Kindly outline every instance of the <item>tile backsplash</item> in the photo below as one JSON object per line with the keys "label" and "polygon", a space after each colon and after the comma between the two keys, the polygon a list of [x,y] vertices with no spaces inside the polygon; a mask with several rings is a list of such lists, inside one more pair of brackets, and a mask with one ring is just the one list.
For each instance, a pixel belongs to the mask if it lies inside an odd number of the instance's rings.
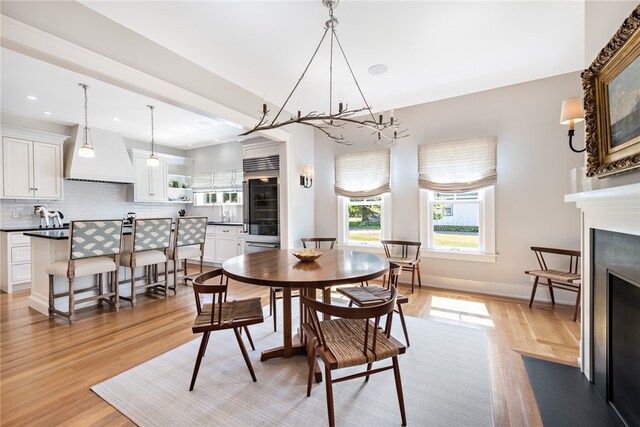
{"label": "tile backsplash", "polygon": [[[135,212],[138,217],[151,217],[156,216],[177,217],[179,209],[186,209],[189,214],[201,214],[190,211],[191,205],[185,204],[151,203],[136,203],[129,201],[132,184],[120,184],[95,182],[64,180],[64,200],[20,200],[4,199],[0,200],[0,227],[29,226],[39,226],[39,217],[33,214],[33,206],[37,204],[43,205],[50,209],[62,211],[64,217],[63,222],[68,222],[73,219],[118,218],[124,218],[128,212]],[[210,211],[201,213],[210,217],[214,215]]]}

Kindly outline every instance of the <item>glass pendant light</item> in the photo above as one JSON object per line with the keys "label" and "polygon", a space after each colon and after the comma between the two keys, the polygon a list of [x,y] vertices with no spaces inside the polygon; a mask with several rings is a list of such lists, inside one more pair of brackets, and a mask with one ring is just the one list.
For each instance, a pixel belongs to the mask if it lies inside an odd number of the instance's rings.
{"label": "glass pendant light", "polygon": [[83,143],[82,147],[78,151],[78,156],[86,158],[95,158],[95,152],[92,145],[92,140],[90,130],[88,126],[88,106],[87,108],[88,103],[87,90],[89,86],[82,83],[77,84],[82,87],[84,91],[84,103],[85,121],[85,125],[83,131]]}
{"label": "glass pendant light", "polygon": [[151,105],[147,105],[151,112],[151,152],[150,156],[147,161],[147,165],[151,167],[155,167],[159,166],[159,160],[156,153],[154,135],[154,128],[153,111],[155,107]]}

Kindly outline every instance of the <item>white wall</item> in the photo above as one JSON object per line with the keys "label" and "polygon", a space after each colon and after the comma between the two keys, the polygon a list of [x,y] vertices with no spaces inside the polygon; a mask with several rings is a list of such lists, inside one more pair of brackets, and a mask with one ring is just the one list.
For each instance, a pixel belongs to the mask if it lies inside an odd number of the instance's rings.
{"label": "white wall", "polygon": [[[583,157],[569,150],[565,126],[559,125],[560,106],[563,99],[581,92],[579,72],[396,110],[396,116],[409,130],[410,136],[400,141],[392,150],[392,198],[393,202],[392,235],[394,239],[419,240],[419,208],[417,174],[417,144],[493,135],[498,138],[498,183],[496,187],[496,242],[498,257],[496,264],[427,258],[423,260],[423,279],[428,285],[523,297],[527,297],[531,289],[528,277],[522,271],[536,266],[536,260],[529,247],[533,245],[573,248],[580,248],[580,219],[578,211],[563,200],[565,194],[570,193],[570,170],[582,165]],[[316,234],[334,237],[337,233],[336,198],[333,192],[334,155],[338,152],[377,149],[368,133],[350,132],[352,147],[339,146],[316,131],[315,163],[316,167]],[[575,133],[579,139],[584,138],[583,129],[578,128]]]}
{"label": "white wall", "polygon": [[[615,34],[624,21],[638,5],[638,1],[587,1],[585,7],[585,18],[586,22],[585,27],[586,31],[585,36],[585,68],[589,67],[598,54]],[[632,172],[620,175],[599,179],[593,185],[594,189],[601,188],[606,188],[635,183],[640,182],[640,171],[637,170]],[[576,126],[584,128],[584,124],[579,124]],[[585,152],[585,166],[587,157]]]}
{"label": "white wall", "polygon": [[[289,167],[289,195],[288,206],[290,226],[288,247],[298,248],[302,246],[300,239],[304,237],[316,236],[315,223],[316,225],[315,194],[316,186],[315,182],[309,190],[299,185],[299,179],[303,166],[307,165],[314,167],[314,133],[311,128],[299,125],[288,127],[292,137],[287,145],[288,151],[287,155]],[[327,212],[322,212],[320,216],[325,217]]]}

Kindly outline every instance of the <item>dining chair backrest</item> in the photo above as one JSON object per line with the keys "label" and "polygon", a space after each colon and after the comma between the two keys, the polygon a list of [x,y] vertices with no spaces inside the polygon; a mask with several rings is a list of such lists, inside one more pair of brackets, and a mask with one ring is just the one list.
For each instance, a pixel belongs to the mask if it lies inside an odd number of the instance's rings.
{"label": "dining chair backrest", "polygon": [[81,220],[71,221],[70,228],[70,260],[82,259],[103,256],[110,256],[119,255],[121,248],[123,220],[119,219],[112,220]]}
{"label": "dining chair backrest", "polygon": [[133,223],[133,252],[138,252],[150,250],[164,249],[170,247],[171,234],[172,218],[150,218],[146,219],[135,219]]}
{"label": "dining chair backrest", "polygon": [[176,247],[203,244],[205,243],[206,235],[206,230],[208,218],[206,217],[178,217],[176,224],[176,238],[175,245]]}
{"label": "dining chair backrest", "polygon": [[313,247],[317,249],[321,249],[322,244],[325,243],[329,245],[329,249],[333,249],[335,244],[336,238],[331,238],[311,237],[300,238],[304,248],[312,247],[311,246],[313,243]]}
{"label": "dining chair backrest", "polygon": [[[197,313],[201,314],[203,310],[203,302],[200,296],[207,295],[212,295],[211,308],[212,306],[210,324],[213,325],[217,325],[221,326],[222,322],[222,304],[226,301],[227,283],[223,283],[223,276],[222,269],[219,268],[202,274],[193,279],[193,287],[196,304]],[[205,283],[217,277],[220,277],[219,283]]]}
{"label": "dining chair backrest", "polygon": [[390,263],[388,279],[384,285],[388,290],[392,286],[397,289],[399,278],[402,272],[402,266],[391,262]]}
{"label": "dining chair backrest", "polygon": [[421,242],[397,240],[382,240],[381,242],[383,246],[386,258],[418,260]]}
{"label": "dining chair backrest", "polygon": [[[362,351],[366,358],[369,352],[376,353],[376,336],[375,332],[378,328],[380,322],[380,318],[392,312],[396,304],[397,290],[392,285],[390,297],[387,301],[374,305],[368,305],[364,307],[347,307],[323,303],[305,296],[301,296],[302,302],[307,309],[310,319],[309,323],[320,341],[320,345],[326,348],[328,343],[325,340],[320,321],[318,316],[318,312],[329,316],[329,318],[337,318],[365,320],[365,327],[362,332],[362,340],[363,344]],[[393,316],[387,316],[387,321],[384,329],[387,336],[389,336],[391,329],[391,323]]]}

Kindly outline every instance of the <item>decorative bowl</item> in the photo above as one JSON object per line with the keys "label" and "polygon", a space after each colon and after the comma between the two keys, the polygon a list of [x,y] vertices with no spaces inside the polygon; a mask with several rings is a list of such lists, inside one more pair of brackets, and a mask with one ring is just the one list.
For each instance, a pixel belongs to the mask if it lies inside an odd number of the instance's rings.
{"label": "decorative bowl", "polygon": [[313,262],[323,254],[320,250],[316,249],[303,249],[291,253],[302,262]]}

